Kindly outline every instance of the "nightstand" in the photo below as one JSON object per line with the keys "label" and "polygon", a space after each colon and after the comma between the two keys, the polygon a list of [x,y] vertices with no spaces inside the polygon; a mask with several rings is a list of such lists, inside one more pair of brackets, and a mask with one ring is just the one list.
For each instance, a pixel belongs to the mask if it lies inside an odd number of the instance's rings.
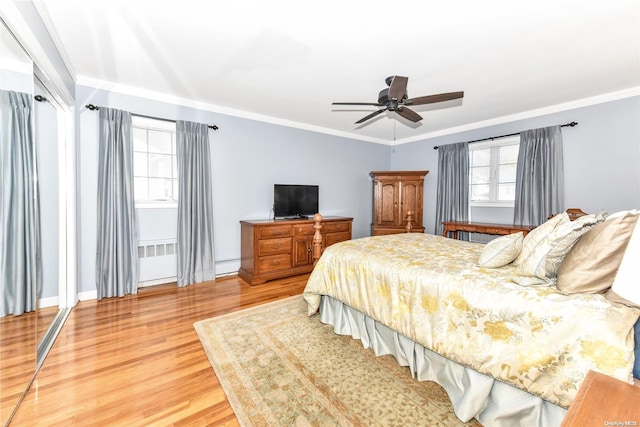
{"label": "nightstand", "polygon": [[560,427],[621,426],[640,426],[640,387],[632,385],[600,373],[589,371]]}

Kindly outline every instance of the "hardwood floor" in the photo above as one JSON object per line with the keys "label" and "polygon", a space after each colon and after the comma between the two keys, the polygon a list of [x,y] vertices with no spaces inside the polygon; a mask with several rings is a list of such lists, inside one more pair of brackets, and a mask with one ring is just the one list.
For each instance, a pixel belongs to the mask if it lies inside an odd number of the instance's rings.
{"label": "hardwood floor", "polygon": [[0,318],[0,424],[4,425],[32,378],[37,364],[36,357],[37,343],[45,334],[57,313],[57,307],[48,307],[16,316],[8,315]]}
{"label": "hardwood floor", "polygon": [[71,425],[147,426],[154,425],[238,426],[238,422],[203,350],[193,327],[193,322],[267,302],[302,293],[309,274],[251,286],[234,276],[181,288],[172,284],[143,288],[134,296],[80,302],[71,312],[35,381],[14,417],[10,426]]}

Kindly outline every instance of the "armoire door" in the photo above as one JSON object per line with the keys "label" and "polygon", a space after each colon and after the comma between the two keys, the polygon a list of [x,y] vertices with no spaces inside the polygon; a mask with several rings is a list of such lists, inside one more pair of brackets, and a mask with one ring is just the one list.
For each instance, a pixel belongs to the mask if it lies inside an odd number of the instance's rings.
{"label": "armoire door", "polygon": [[397,225],[401,225],[405,224],[408,212],[411,211],[414,219],[414,223],[422,225],[423,187],[423,181],[402,180],[400,184],[401,188],[400,193],[400,217]]}
{"label": "armoire door", "polygon": [[391,226],[396,225],[401,221],[400,214],[400,183],[396,180],[390,181],[380,180],[375,183],[377,187],[374,192],[376,200],[374,201],[375,215],[375,224],[382,226]]}

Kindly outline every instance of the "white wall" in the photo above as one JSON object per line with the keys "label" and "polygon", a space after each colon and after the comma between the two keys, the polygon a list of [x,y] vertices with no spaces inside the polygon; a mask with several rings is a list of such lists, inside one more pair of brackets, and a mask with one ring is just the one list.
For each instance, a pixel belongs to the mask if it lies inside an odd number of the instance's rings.
{"label": "white wall", "polygon": [[[161,118],[189,120],[220,126],[218,131],[210,131],[214,219],[214,242],[217,274],[238,270],[240,255],[240,220],[268,218],[273,202],[273,183],[316,184],[320,186],[319,203],[321,214],[354,217],[353,237],[369,236],[372,212],[372,184],[368,174],[372,170],[388,170],[390,147],[239,118],[118,93],[77,85],[76,92],[78,149],[79,261],[79,291],[86,296],[95,293],[95,254],[96,236],[98,113],[84,108],[89,103]],[[148,234],[162,227],[167,215],[157,216],[138,211],[141,232],[140,239],[146,239]]]}
{"label": "white wall", "polygon": [[[391,160],[391,169],[426,169],[431,170],[425,182],[424,222],[428,232],[433,234],[435,227],[435,200],[437,192],[437,151],[434,146],[519,132],[523,130],[567,123],[573,121],[580,123],[576,127],[563,129],[565,176],[565,208],[576,207],[588,212],[598,212],[602,210],[609,212],[640,207],[640,96],[622,99],[513,122],[397,146],[392,149]],[[495,214],[479,213],[484,221],[504,222],[509,213],[498,209]]]}

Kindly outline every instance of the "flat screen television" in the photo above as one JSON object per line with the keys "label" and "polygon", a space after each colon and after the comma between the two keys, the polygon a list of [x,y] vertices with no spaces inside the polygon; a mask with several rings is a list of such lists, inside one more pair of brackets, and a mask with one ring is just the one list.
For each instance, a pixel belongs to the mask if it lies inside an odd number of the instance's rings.
{"label": "flat screen television", "polygon": [[318,212],[319,189],[319,185],[296,185],[274,184],[274,217],[290,219],[299,218],[306,218]]}

